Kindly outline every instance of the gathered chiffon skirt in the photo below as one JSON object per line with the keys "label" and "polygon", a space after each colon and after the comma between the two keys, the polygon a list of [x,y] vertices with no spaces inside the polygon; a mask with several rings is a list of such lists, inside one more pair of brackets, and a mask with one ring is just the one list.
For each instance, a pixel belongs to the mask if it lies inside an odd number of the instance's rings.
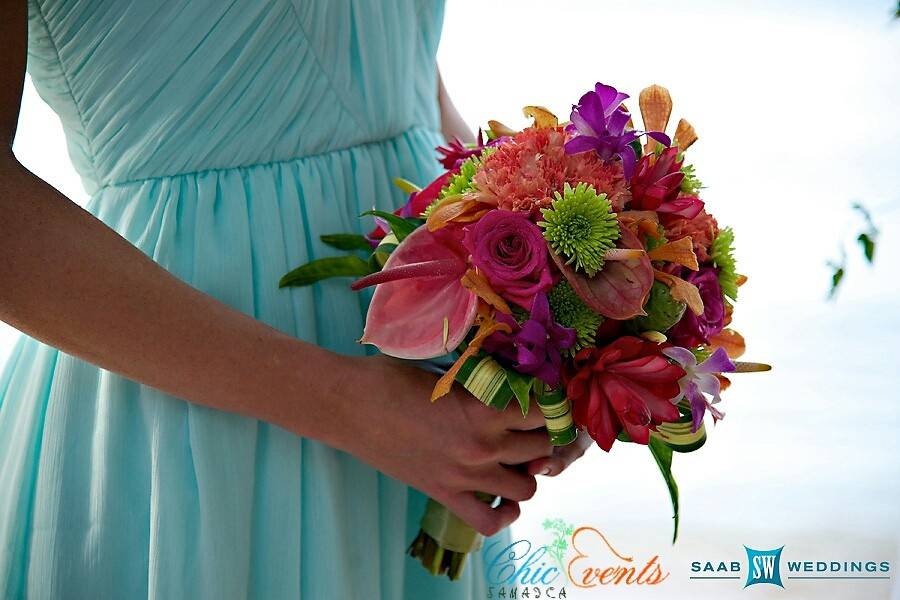
{"label": "gathered chiffon skirt", "polygon": [[[485,567],[479,555],[470,561],[460,582],[432,577],[404,553],[416,532],[425,497],[344,453],[263,422],[191,404],[82,361],[22,335],[0,377],[0,598],[159,598],[449,599],[486,598]],[[403,198],[390,182],[397,175],[424,183],[436,175],[433,148],[443,141],[435,131],[415,127],[389,139],[293,160],[128,181],[102,187],[92,196],[87,209],[180,279],[279,330],[343,354],[365,353],[357,341],[364,323],[367,296],[349,292],[347,280],[331,280],[307,288],[277,289],[283,273],[310,259],[337,254],[319,241],[319,233],[365,231],[372,223],[357,216],[370,208],[393,209]],[[316,402],[316,398],[284,398],[283,402]]]}

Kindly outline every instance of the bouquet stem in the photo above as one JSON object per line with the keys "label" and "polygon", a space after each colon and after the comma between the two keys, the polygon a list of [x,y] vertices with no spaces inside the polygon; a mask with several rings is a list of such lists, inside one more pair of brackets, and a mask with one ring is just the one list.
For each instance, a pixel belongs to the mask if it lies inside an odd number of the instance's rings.
{"label": "bouquet stem", "polygon": [[[453,581],[461,576],[468,554],[479,549],[483,541],[483,536],[442,505],[429,498],[422,521],[422,526],[418,534],[410,546],[408,552],[412,557],[418,559],[425,568],[433,575],[445,575]],[[491,504],[497,499],[493,495],[477,492],[476,497],[486,503]]]}

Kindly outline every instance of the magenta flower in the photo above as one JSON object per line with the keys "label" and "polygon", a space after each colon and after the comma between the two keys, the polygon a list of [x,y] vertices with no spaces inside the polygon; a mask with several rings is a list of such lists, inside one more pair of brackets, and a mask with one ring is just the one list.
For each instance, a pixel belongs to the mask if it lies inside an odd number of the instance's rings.
{"label": "magenta flower", "polygon": [[434,179],[430,184],[420,191],[411,193],[406,204],[395,213],[404,218],[416,218],[420,217],[427,207],[437,199],[442,188],[446,186],[455,172],[449,171]]}
{"label": "magenta flower", "polygon": [[670,147],[657,156],[653,153],[643,156],[638,163],[635,171],[631,180],[631,190],[632,194],[631,207],[637,210],[658,210],[662,204],[674,201],[678,196],[685,174],[680,170],[684,161],[677,160],[679,149],[675,147]]}
{"label": "magenta flower", "polygon": [[[406,218],[418,218],[432,202],[436,200],[441,190],[455,173],[455,171],[448,171],[437,178],[422,190],[410,194],[405,205],[394,211],[394,214]],[[372,248],[376,248],[380,242],[391,230],[390,226],[385,219],[375,216],[376,227],[365,236]]]}
{"label": "magenta flower", "polygon": [[528,310],[532,305],[536,294],[547,290],[553,285],[553,279],[549,268],[547,246],[540,230],[528,217],[527,213],[497,209],[489,212],[474,224],[465,228],[464,245],[471,255],[472,262],[487,278],[494,290],[502,297]]}
{"label": "magenta flower", "polygon": [[482,346],[483,350],[510,363],[515,370],[521,373],[534,376],[553,388],[559,385],[562,360],[561,352],[574,346],[576,339],[576,330],[563,327],[553,320],[546,295],[542,292],[534,296],[529,319],[519,325],[513,316],[497,312],[495,317],[498,322],[505,323],[511,327],[511,333],[495,332],[485,340]]}
{"label": "magenta flower", "polygon": [[450,170],[458,168],[462,162],[473,156],[479,156],[484,150],[488,146],[496,144],[498,140],[489,141],[485,144],[483,131],[479,128],[477,139],[474,147],[469,147],[455,137],[447,143],[447,146],[438,146],[436,149],[440,156],[438,160],[445,169]]}
{"label": "magenta flower", "polygon": [[[692,416],[692,432],[696,432],[702,421],[707,408],[716,420],[722,419],[724,414],[713,406],[721,401],[720,392],[720,381],[716,375],[725,372],[733,372],[736,368],[723,348],[719,348],[703,362],[698,365],[695,356],[691,351],[681,347],[673,346],[662,350],[663,354],[674,361],[683,368],[686,374],[678,381],[682,395],[689,400]],[[706,398],[705,393],[712,397],[711,402]]]}
{"label": "magenta flower", "polygon": [[696,216],[704,208],[704,203],[697,197],[680,194],[680,189],[685,176],[681,170],[682,162],[676,159],[680,150],[676,147],[670,147],[657,156],[653,154],[645,155],[638,162],[631,181],[631,190],[632,196],[630,207],[639,210],[654,210],[661,213],[669,213],[690,219]]}
{"label": "magenta flower", "polygon": [[668,213],[672,215],[691,219],[695,217],[703,210],[705,203],[699,198],[695,196],[684,195],[680,195],[674,200],[663,204],[655,210],[659,213]]}
{"label": "magenta flower", "polygon": [[720,333],[724,327],[725,311],[723,295],[718,280],[717,269],[710,267],[703,267],[698,271],[689,273],[685,280],[697,287],[704,306],[703,314],[697,315],[692,310],[687,310],[681,320],[667,332],[668,338],[675,344],[680,346],[691,347],[710,343],[710,337]]}
{"label": "magenta flower", "polygon": [[661,132],[644,132],[636,130],[625,130],[630,116],[621,106],[621,102],[629,97],[612,87],[598,82],[594,91],[589,91],[581,97],[578,105],[574,105],[570,117],[571,122],[567,130],[577,134],[565,144],[565,150],[569,155],[593,150],[603,159],[608,161],[618,157],[622,160],[625,177],[630,180],[637,156],[630,144],[645,134],[668,147],[671,143],[669,137]]}

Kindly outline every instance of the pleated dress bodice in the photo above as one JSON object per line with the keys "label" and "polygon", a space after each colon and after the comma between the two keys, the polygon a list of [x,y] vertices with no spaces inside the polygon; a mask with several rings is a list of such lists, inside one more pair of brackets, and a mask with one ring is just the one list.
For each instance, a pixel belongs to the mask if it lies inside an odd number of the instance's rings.
{"label": "pleated dress bodice", "polygon": [[[60,117],[72,161],[90,195],[88,210],[181,280],[280,330],[345,355],[367,352],[357,342],[365,320],[367,296],[350,292],[347,280],[331,280],[306,288],[278,290],[280,276],[306,261],[339,253],[321,242],[321,233],[364,231],[372,226],[358,215],[371,207],[392,211],[405,197],[391,183],[398,176],[426,184],[439,173],[434,148],[440,143],[435,56],[443,17],[443,3],[432,0],[29,0],[28,70],[40,95]],[[485,563],[476,555],[458,583],[431,577],[404,552],[417,531],[425,496],[343,452],[257,420],[189,404],[22,335],[0,377],[0,598],[282,598],[370,600],[486,598]],[[284,398],[285,402],[318,402],[319,398]]]}
{"label": "pleated dress bodice", "polygon": [[435,58],[442,18],[442,4],[434,0],[333,0],[314,2],[302,0],[180,0],[176,1],[112,0],[30,0],[28,69],[42,98],[60,115],[73,162],[89,194],[107,186],[149,178],[291,160],[391,138],[414,128],[438,129]]}

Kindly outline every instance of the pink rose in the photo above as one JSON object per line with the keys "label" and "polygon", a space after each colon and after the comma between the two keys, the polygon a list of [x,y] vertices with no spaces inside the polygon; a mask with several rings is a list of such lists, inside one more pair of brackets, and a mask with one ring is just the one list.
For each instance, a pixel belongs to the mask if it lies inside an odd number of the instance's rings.
{"label": "pink rose", "polygon": [[549,267],[547,246],[540,230],[528,217],[527,213],[497,209],[487,213],[477,222],[465,228],[464,245],[471,255],[473,264],[485,275],[495,291],[505,299],[530,311],[535,294],[548,290],[554,284]]}

